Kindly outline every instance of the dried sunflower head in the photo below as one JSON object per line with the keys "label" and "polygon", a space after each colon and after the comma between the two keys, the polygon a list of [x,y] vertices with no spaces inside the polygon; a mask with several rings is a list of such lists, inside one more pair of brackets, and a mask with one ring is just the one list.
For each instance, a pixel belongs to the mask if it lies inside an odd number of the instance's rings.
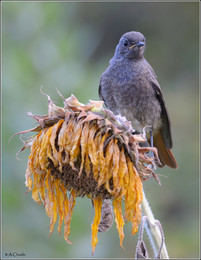
{"label": "dried sunflower head", "polygon": [[[58,231],[61,232],[62,223],[64,222],[64,238],[69,244],[70,224],[76,197],[86,197],[92,199],[95,210],[95,216],[91,227],[92,231],[92,251],[93,253],[98,241],[97,236],[101,215],[102,202],[108,199],[112,199],[116,224],[119,234],[120,240],[120,244],[123,248],[124,233],[123,228],[125,222],[132,222],[132,235],[137,232],[138,226],[141,220],[142,181],[152,176],[156,177],[152,169],[155,165],[154,161],[146,154],[151,150],[157,155],[156,148],[140,147],[139,143],[147,141],[144,134],[135,135],[130,123],[123,117],[114,115],[110,110],[103,109],[103,101],[91,101],[86,105],[80,103],[75,96],[71,95],[69,99],[64,99],[64,107],[58,107],[51,101],[50,97],[45,94],[48,98],[48,115],[40,116],[27,113],[39,123],[36,128],[21,132],[16,134],[22,134],[30,132],[36,132],[36,134],[28,140],[24,142],[24,146],[20,151],[27,148],[31,148],[26,174],[26,187],[28,187],[28,191],[32,191],[32,198],[37,202],[44,205],[46,212],[50,219],[50,236],[53,230],[58,217]],[[125,213],[122,212],[122,201],[125,206]]]}

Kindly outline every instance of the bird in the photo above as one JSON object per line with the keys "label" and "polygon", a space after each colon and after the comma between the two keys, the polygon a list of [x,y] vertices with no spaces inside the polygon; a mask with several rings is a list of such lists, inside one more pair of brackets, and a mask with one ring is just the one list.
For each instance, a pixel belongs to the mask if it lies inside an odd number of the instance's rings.
{"label": "bird", "polygon": [[160,161],[159,167],[164,167],[165,165],[175,169],[177,168],[177,162],[171,150],[172,148],[172,141],[170,119],[165,104],[162,92],[155,73],[153,69],[144,56],[146,45],[146,40],[142,32],[132,31],[124,34],[120,39],[116,47],[114,55],[110,60],[107,69],[102,74],[100,78],[99,89],[99,96],[104,102],[107,108],[117,115],[125,116],[128,121],[131,121],[133,127],[136,133],[142,133],[144,128],[146,129],[149,145],[157,148]]}

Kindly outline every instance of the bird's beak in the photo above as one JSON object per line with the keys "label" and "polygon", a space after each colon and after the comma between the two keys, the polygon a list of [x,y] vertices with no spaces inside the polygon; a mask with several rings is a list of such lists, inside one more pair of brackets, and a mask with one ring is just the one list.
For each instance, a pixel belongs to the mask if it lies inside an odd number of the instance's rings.
{"label": "bird's beak", "polygon": [[144,42],[139,42],[135,45],[138,47],[141,47],[145,45]]}
{"label": "bird's beak", "polygon": [[141,47],[145,45],[143,42],[138,42],[138,43],[131,46],[128,48],[130,49],[134,47]]}

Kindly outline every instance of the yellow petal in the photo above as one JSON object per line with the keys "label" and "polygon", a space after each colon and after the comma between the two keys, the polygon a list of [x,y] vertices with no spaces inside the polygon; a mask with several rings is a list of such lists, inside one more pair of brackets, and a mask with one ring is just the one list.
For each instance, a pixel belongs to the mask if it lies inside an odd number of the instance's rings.
{"label": "yellow petal", "polygon": [[128,221],[132,221],[135,207],[136,192],[135,189],[135,180],[133,168],[133,163],[129,160],[131,159],[127,158],[128,172],[129,180],[129,184],[127,188],[127,192],[125,196],[125,219]]}
{"label": "yellow petal", "polygon": [[45,180],[45,175],[44,174],[39,176],[40,180],[39,186],[38,186],[40,197],[44,205],[45,199],[45,191],[46,187],[45,189],[45,183],[44,178]]}
{"label": "yellow petal", "polygon": [[94,179],[97,180],[98,180],[98,159],[95,145],[94,144],[94,135],[96,132],[98,128],[98,126],[94,124],[90,129],[88,141],[88,154],[90,158],[93,168],[93,175],[95,176]]}
{"label": "yellow petal", "polygon": [[65,134],[64,132],[62,143],[63,141],[65,152],[66,154],[70,154],[71,149],[72,149],[74,138],[74,130],[75,124],[74,120],[75,121],[74,117],[71,117],[69,121],[64,123],[62,127],[66,128],[65,129]]}
{"label": "yellow petal", "polygon": [[55,141],[58,141],[58,134],[60,133],[58,133],[60,129],[61,128],[64,121],[65,120],[61,120],[57,122],[52,128],[51,133],[50,140],[53,156],[55,159],[59,164],[59,169],[61,173],[62,171],[62,156],[60,152],[59,151],[58,143]]}
{"label": "yellow petal", "polygon": [[84,165],[85,168],[86,176],[89,177],[91,170],[91,162],[88,154],[86,154],[85,161],[85,167]]}
{"label": "yellow petal", "polygon": [[141,205],[143,198],[143,191],[142,182],[136,170],[135,171],[135,185],[136,197],[135,204],[134,215],[132,221],[132,231],[131,231],[133,235],[137,232],[139,224],[140,224],[141,220]]}
{"label": "yellow petal", "polygon": [[67,165],[69,162],[69,154],[70,154],[68,150],[66,148],[67,143],[66,136],[68,129],[67,122],[65,122],[63,123],[58,136],[58,141],[59,151],[62,155],[62,161],[63,165]]}
{"label": "yellow petal", "polygon": [[81,148],[81,164],[80,168],[79,175],[80,176],[82,172],[85,160],[85,156],[87,153],[87,149],[88,145],[87,147],[89,132],[89,124],[90,123],[86,122],[83,127],[81,135],[81,142],[80,140]]}
{"label": "yellow petal", "polygon": [[75,203],[75,195],[74,191],[72,191],[70,197],[69,201],[68,202],[68,206],[66,205],[67,201],[63,201],[65,202],[65,208],[69,207],[68,208],[68,212],[65,212],[64,225],[64,238],[69,244],[73,244],[72,243],[68,238],[68,237],[70,234],[70,224],[72,216],[73,210]]}
{"label": "yellow petal", "polygon": [[106,175],[105,180],[106,178],[105,188],[106,188],[108,192],[112,194],[112,192],[110,188],[109,182],[112,177],[112,170],[111,172],[112,164],[113,148],[114,144],[114,140],[112,139],[111,139],[106,149],[105,156],[105,161],[106,161],[105,165]]}
{"label": "yellow petal", "polygon": [[106,170],[105,163],[106,165],[106,160],[104,156],[104,144],[105,140],[107,137],[108,133],[104,134],[100,142],[99,150],[100,152],[99,151],[100,167],[100,175],[98,181],[98,187],[100,187],[105,181],[106,183]]}
{"label": "yellow petal", "polygon": [[37,202],[39,204],[41,204],[41,201],[38,194],[38,190],[36,186],[34,186],[32,192],[32,196],[33,200]]}
{"label": "yellow petal", "polygon": [[126,165],[126,160],[125,156],[124,151],[122,148],[120,152],[120,156],[119,167],[120,167],[119,170],[119,175],[118,173],[119,177],[119,183],[121,187],[123,184],[123,179],[125,175],[128,171],[127,164]]}
{"label": "yellow petal", "polygon": [[50,145],[50,137],[52,129],[52,127],[49,128],[49,129],[44,132],[42,137],[41,142],[39,147],[40,147],[38,154],[36,154],[36,158],[38,155],[38,158],[39,164],[42,170],[46,171],[48,163],[49,163],[48,161],[47,150]]}
{"label": "yellow petal", "polygon": [[36,138],[34,138],[34,139],[31,151],[31,155],[29,157],[29,162],[28,166],[32,171],[37,173],[38,171],[40,175],[40,171],[41,167],[39,161],[39,156],[40,150],[42,139],[44,134],[43,131],[40,131]]}
{"label": "yellow petal", "polygon": [[51,218],[50,231],[49,237],[50,237],[54,229],[54,226],[57,220],[57,204],[56,197],[54,196],[52,197],[51,206],[51,212],[52,210],[51,214]]}
{"label": "yellow petal", "polygon": [[40,185],[40,175],[39,175],[35,173],[33,174],[34,186],[32,192],[32,198],[39,204],[41,204],[41,201],[39,195],[41,183]]}
{"label": "yellow petal", "polygon": [[120,243],[121,247],[124,248],[122,242],[123,244],[124,234],[123,228],[124,226],[124,220],[122,212],[121,199],[122,198],[118,199],[120,198],[114,198],[113,202],[115,218],[116,226],[119,233]]}
{"label": "yellow petal", "polygon": [[47,190],[45,198],[45,206],[46,212],[50,219],[50,232],[49,237],[50,237],[53,231],[55,223],[56,223],[57,217],[57,202],[54,193],[54,189],[53,184],[51,180],[50,170],[48,170],[45,182]]}
{"label": "yellow petal", "polygon": [[80,153],[80,142],[82,130],[81,123],[81,119],[80,122],[76,124],[75,128],[74,129],[74,137],[72,149],[70,151],[70,164],[73,169],[76,169],[74,165],[74,162],[77,160]]}
{"label": "yellow petal", "polygon": [[97,235],[98,231],[98,227],[101,219],[101,213],[102,203],[102,199],[100,198],[95,198],[93,202],[94,203],[95,215],[94,220],[91,227],[92,233],[92,239],[91,243],[92,247],[92,256],[93,254],[98,241]]}
{"label": "yellow petal", "polygon": [[114,189],[115,193],[118,193],[120,189],[119,184],[119,178],[118,174],[119,168],[119,158],[120,154],[119,149],[117,142],[117,140],[116,138],[114,143],[113,150],[113,162],[111,172],[112,170],[113,180],[113,191]]}
{"label": "yellow petal", "polygon": [[33,172],[30,168],[30,166],[27,167],[29,168],[27,168],[25,177],[26,179],[25,183],[26,187],[30,188],[28,190],[28,192],[31,191],[33,182],[32,183],[32,179],[31,176]]}
{"label": "yellow petal", "polygon": [[92,147],[94,148],[92,148],[94,155],[95,161],[96,159],[95,166],[95,170],[96,168],[95,172],[93,172],[94,179],[97,181],[98,181],[100,173],[100,155],[99,157],[100,151],[100,146],[101,138],[101,134],[100,132],[96,132],[96,137],[95,135],[94,139],[92,143]]}
{"label": "yellow petal", "polygon": [[64,199],[63,194],[60,188],[60,180],[58,179],[54,181],[55,193],[56,200],[57,206],[57,212],[59,216],[58,229],[58,230],[61,236],[61,228],[64,216],[63,211],[63,201]]}

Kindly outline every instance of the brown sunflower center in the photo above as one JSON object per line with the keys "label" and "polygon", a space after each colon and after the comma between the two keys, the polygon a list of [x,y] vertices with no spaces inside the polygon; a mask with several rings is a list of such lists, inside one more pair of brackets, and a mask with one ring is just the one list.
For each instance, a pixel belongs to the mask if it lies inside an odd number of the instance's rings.
{"label": "brown sunflower center", "polygon": [[[56,179],[60,179],[63,183],[66,189],[69,191],[73,188],[74,192],[75,190],[76,197],[91,196],[91,198],[99,197],[104,199],[108,199],[112,197],[112,196],[102,184],[99,188],[98,186],[98,182],[94,180],[92,165],[90,165],[90,173],[88,177],[86,174],[85,169],[84,167],[80,176],[79,175],[79,171],[77,170],[73,170],[71,166],[69,164],[64,166],[63,165],[62,172],[59,171],[59,167],[55,167],[50,158],[49,160],[49,168],[51,172],[51,175]],[[75,169],[80,169],[81,162],[79,159],[75,164]],[[112,177],[109,182],[110,188],[111,189],[113,189],[113,182]]]}

